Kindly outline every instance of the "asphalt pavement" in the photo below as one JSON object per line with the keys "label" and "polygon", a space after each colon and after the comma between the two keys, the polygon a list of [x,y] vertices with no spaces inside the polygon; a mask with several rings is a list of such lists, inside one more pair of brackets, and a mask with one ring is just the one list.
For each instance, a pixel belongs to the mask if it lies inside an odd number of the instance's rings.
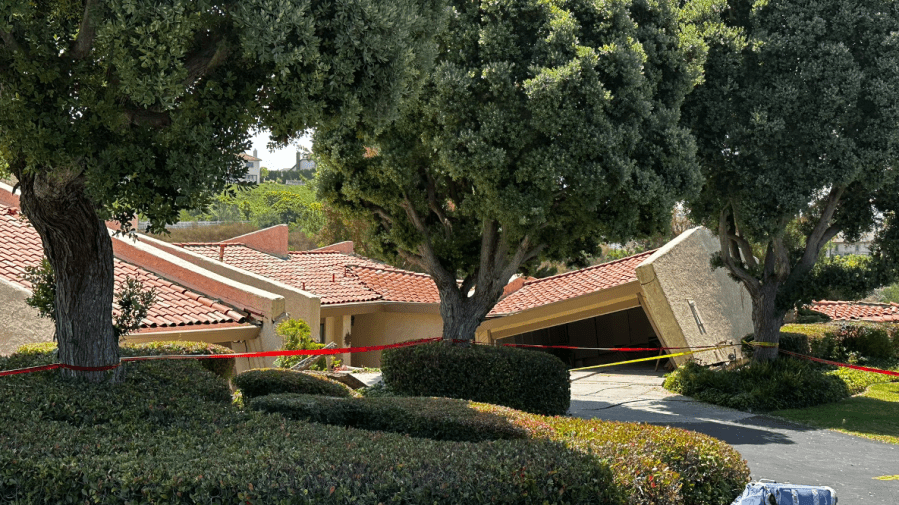
{"label": "asphalt pavement", "polygon": [[652,367],[615,367],[598,372],[588,371],[572,372],[572,401],[569,413],[577,417],[666,425],[700,432],[727,442],[739,451],[749,466],[753,480],[767,479],[798,484],[829,486],[835,490],[840,504],[899,505],[899,480],[881,480],[877,477],[899,476],[899,446],[792,423],[771,417],[713,406],[662,389],[663,373],[653,371]]}

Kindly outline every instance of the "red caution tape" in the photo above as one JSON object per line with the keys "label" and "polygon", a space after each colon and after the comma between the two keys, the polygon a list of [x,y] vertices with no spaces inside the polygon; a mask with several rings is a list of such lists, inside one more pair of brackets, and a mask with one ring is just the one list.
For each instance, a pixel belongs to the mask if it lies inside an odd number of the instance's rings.
{"label": "red caution tape", "polygon": [[358,347],[309,350],[286,350],[244,353],[222,354],[167,355],[120,357],[120,363],[112,365],[96,367],[85,367],[58,363],[12,370],[0,371],[0,376],[12,375],[52,370],[62,368],[80,371],[104,371],[116,368],[122,363],[127,362],[158,360],[187,359],[218,359],[268,357],[306,355],[310,356],[368,352],[411,346],[440,340],[440,338],[430,338],[385,345]]}
{"label": "red caution tape", "polygon": [[[618,348],[588,347],[565,346],[557,345],[553,346],[547,345],[523,344],[502,344],[502,346],[509,347],[534,348],[553,349],[586,350],[609,351],[634,352],[670,350],[695,349],[706,349],[719,348],[722,346],[709,345],[711,346],[676,347],[635,348]],[[734,346],[741,344],[731,344]]]}
{"label": "red caution tape", "polygon": [[780,352],[789,355],[803,359],[835,366],[848,368],[863,371],[877,373],[894,376],[899,376],[899,372],[874,368],[859,366],[822,359],[800,354],[780,349]]}

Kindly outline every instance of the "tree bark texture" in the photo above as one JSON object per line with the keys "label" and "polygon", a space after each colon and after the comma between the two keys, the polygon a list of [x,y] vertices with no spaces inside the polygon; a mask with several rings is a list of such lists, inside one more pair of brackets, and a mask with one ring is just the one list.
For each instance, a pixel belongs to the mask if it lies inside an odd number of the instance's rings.
{"label": "tree bark texture", "polygon": [[[85,193],[83,175],[48,171],[37,174],[17,174],[20,182],[22,210],[41,237],[45,254],[53,269],[56,280],[56,333],[60,363],[82,367],[100,367],[116,365],[120,362],[118,343],[114,333],[111,314],[114,290],[114,276],[112,243],[104,222],[99,219],[94,206]],[[116,372],[61,370],[62,376],[79,377],[95,382],[121,379],[120,367]]]}
{"label": "tree bark texture", "polygon": [[[777,294],[778,283],[765,284],[759,291],[757,296],[752,296],[752,312],[753,326],[755,331],[754,342],[760,343],[779,344],[780,330],[785,312],[778,310],[775,302]],[[778,346],[756,346],[753,355],[753,361],[760,362],[775,360],[778,356]]]}

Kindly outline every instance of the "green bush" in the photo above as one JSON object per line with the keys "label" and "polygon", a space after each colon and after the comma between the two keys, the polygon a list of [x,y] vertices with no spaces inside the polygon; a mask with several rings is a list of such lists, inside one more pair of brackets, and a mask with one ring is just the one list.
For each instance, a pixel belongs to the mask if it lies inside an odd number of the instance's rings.
{"label": "green bush", "polygon": [[807,335],[808,345],[804,353],[819,358],[840,361],[864,359],[899,359],[899,325],[863,322],[843,322],[837,323],[806,325],[796,324],[786,325],[782,328],[782,332]]}
{"label": "green bush", "polygon": [[468,401],[442,398],[399,397],[347,398],[333,398],[318,396],[290,394],[278,394],[258,397],[250,401],[249,408],[266,412],[277,412],[293,419],[373,430],[401,433],[416,437],[444,440],[477,442],[486,440],[527,438],[529,432],[516,426],[503,416],[481,412],[470,407]]}
{"label": "green bush", "polygon": [[[0,378],[0,425],[0,501],[20,503],[306,503],[325,504],[366,503],[551,503],[665,505],[727,503],[748,480],[748,468],[731,447],[711,437],[671,428],[535,415],[493,405],[469,404],[469,408],[504,418],[528,434],[529,438],[477,442],[446,442],[395,434],[287,420],[283,416],[238,409],[230,402],[227,382],[203,369],[195,360],[129,362],[124,383],[99,385],[62,379],[54,371]],[[26,366],[36,364],[46,355],[34,355]],[[7,358],[0,358],[0,368],[6,368]]]}
{"label": "green bush", "polygon": [[666,377],[664,384],[666,389],[710,403],[746,411],[767,411],[791,408],[799,408],[838,401],[849,396],[850,392],[845,383],[836,376],[826,374],[822,368],[810,362],[781,356],[777,361],[766,363],[755,363],[733,370],[712,370],[690,362],[680,367]]}
{"label": "green bush", "polygon": [[241,391],[245,400],[259,396],[282,393],[289,393],[343,397],[351,396],[352,390],[343,384],[326,378],[287,369],[267,368],[249,370],[239,374],[234,379],[234,383]]}
{"label": "green bush", "polygon": [[[323,348],[324,344],[313,341],[311,337],[311,329],[307,323],[301,319],[288,319],[278,324],[276,328],[276,333],[283,338],[282,350],[315,350]],[[274,361],[274,366],[280,368],[291,368],[307,357],[306,355],[297,355],[293,356],[280,356]],[[323,370],[327,369],[326,358],[327,357],[323,356],[314,362],[310,369],[317,370]]]}
{"label": "green bush", "polygon": [[568,369],[558,358],[543,352],[503,347],[475,346],[467,347],[440,342],[387,350],[382,355],[382,372],[385,383],[395,392],[411,396],[429,396],[455,398],[501,405],[538,414],[559,415],[566,413],[570,403],[570,386]]}
{"label": "green bush", "polygon": [[[213,355],[234,354],[231,349],[219,345],[200,342],[182,341],[158,341],[143,343],[124,343],[120,345],[120,357],[139,356],[184,355]],[[19,347],[15,353],[7,359],[7,368],[20,368],[29,366],[49,364],[57,361],[56,357],[57,345],[54,341],[45,343],[27,344]],[[198,359],[199,364],[204,368],[223,378],[228,379],[232,377],[235,369],[235,360],[231,358],[215,358],[211,359]]]}

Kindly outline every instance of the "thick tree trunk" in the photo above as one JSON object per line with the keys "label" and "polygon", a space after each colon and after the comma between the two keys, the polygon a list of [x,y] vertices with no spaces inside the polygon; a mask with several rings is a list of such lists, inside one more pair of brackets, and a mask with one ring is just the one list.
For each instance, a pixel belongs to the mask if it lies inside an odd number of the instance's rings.
{"label": "thick tree trunk", "polygon": [[[58,341],[60,362],[79,367],[103,367],[117,365],[119,361],[118,343],[114,333],[111,314],[114,288],[113,258],[112,243],[104,222],[99,219],[92,203],[85,194],[83,176],[39,175],[20,175],[22,210],[41,237],[45,253],[53,269],[56,279],[56,337]],[[114,372],[61,369],[64,376],[79,377],[95,382],[120,379],[120,368]]]}
{"label": "thick tree trunk", "polygon": [[[779,283],[769,283],[761,287],[757,296],[753,296],[752,303],[752,317],[755,334],[754,341],[760,343],[778,344],[784,312],[778,310],[775,302]],[[756,346],[753,355],[753,361],[757,362],[774,361],[778,355],[778,348],[773,346]]]}
{"label": "thick tree trunk", "polygon": [[440,311],[443,322],[443,331],[442,338],[446,341],[458,340],[471,341],[475,339],[476,330],[495,303],[489,304],[481,297],[464,297],[456,288],[449,293],[441,293]]}

